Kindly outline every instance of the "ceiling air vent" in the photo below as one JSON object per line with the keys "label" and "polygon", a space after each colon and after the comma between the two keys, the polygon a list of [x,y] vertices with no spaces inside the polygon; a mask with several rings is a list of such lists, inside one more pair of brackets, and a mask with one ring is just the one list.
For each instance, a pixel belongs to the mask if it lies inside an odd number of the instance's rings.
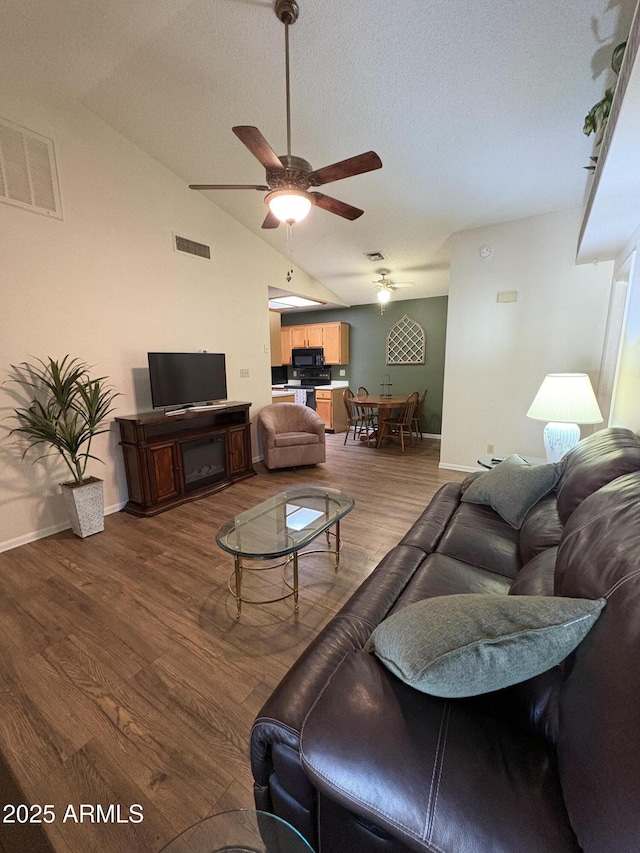
{"label": "ceiling air vent", "polygon": [[174,234],[175,240],[175,246],[176,250],[207,259],[211,258],[209,246],[197,242]]}
{"label": "ceiling air vent", "polygon": [[372,262],[376,261],[377,262],[385,260],[384,256],[381,252],[377,251],[378,252],[373,252],[365,253],[365,257]]}
{"label": "ceiling air vent", "polygon": [[23,128],[4,119],[0,119],[0,201],[39,213],[62,219],[62,215],[54,151],[53,141],[30,130]]}

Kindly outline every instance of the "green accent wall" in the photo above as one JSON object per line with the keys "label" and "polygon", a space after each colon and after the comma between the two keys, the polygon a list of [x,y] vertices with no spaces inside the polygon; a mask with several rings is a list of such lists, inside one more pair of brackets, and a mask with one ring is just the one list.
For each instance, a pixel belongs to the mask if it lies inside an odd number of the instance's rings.
{"label": "green accent wall", "polygon": [[[353,392],[362,384],[373,394],[381,393],[381,385],[389,374],[393,394],[407,394],[428,389],[423,420],[425,432],[439,435],[441,430],[447,309],[448,298],[444,296],[430,298],[396,301],[390,300],[382,317],[378,305],[359,305],[328,310],[282,314],[282,326],[341,321],[350,323],[350,364],[342,366],[347,376],[339,376],[340,366],[332,366],[332,380],[348,380]],[[425,363],[420,365],[386,365],[386,344],[388,331],[406,314],[424,328],[426,337]],[[288,375],[293,379],[291,367]]]}

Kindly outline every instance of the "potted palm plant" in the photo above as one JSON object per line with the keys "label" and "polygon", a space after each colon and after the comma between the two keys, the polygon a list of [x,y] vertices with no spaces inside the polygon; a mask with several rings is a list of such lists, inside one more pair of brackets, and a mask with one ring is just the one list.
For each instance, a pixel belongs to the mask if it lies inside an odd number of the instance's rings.
{"label": "potted palm plant", "polygon": [[32,363],[23,362],[12,366],[10,380],[20,386],[31,398],[27,404],[14,409],[14,417],[19,424],[10,431],[24,437],[28,443],[22,458],[33,448],[46,447],[47,451],[38,456],[34,462],[60,453],[71,474],[72,480],[61,484],[64,499],[74,533],[83,538],[104,529],[104,505],[102,480],[86,474],[89,459],[101,461],[90,452],[93,438],[109,429],[105,421],[113,409],[113,401],[119,394],[107,383],[107,377],[91,378],[88,364],[67,355],[59,361],[49,358],[45,361],[37,359]]}

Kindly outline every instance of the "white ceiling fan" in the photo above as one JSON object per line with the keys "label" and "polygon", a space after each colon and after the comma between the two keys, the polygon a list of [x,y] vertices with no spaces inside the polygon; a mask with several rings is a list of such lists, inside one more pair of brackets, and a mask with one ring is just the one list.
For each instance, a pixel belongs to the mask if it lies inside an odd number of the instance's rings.
{"label": "white ceiling fan", "polygon": [[378,280],[373,282],[378,289],[377,297],[381,310],[381,314],[383,314],[386,306],[390,299],[392,294],[396,289],[413,286],[415,282],[393,282],[386,277],[390,274],[388,269],[378,269],[377,273],[382,277]]}

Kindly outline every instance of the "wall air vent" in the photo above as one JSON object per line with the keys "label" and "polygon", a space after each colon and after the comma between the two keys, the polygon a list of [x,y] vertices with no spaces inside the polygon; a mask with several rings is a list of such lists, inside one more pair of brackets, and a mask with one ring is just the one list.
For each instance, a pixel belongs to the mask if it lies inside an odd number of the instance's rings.
{"label": "wall air vent", "polygon": [[210,260],[211,256],[209,246],[197,242],[174,234],[175,242],[175,249],[178,251],[183,252]]}
{"label": "wall air vent", "polygon": [[0,118],[0,201],[62,220],[62,215],[53,141],[39,134]]}

